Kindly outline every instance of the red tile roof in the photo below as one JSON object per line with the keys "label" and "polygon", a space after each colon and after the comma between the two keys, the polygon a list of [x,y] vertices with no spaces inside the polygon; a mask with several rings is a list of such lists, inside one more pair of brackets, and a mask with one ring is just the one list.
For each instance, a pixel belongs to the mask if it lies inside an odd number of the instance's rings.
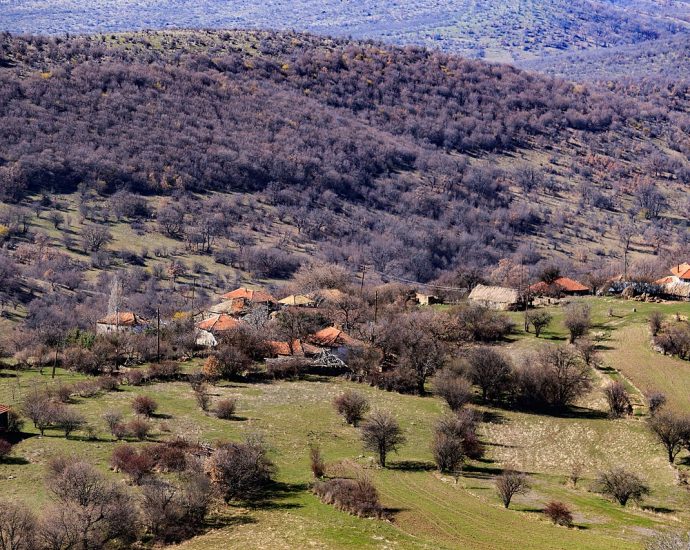
{"label": "red tile roof", "polygon": [[260,303],[274,303],[276,302],[275,298],[265,291],[249,289],[242,287],[227,293],[221,297],[226,300],[243,299],[251,302]]}
{"label": "red tile roof", "polygon": [[239,299],[232,300],[226,300],[209,308],[209,312],[215,314],[227,313],[230,314],[239,314],[243,312],[246,305],[245,300]]}
{"label": "red tile roof", "polygon": [[215,332],[225,332],[239,327],[242,323],[241,321],[226,314],[216,314],[196,324],[196,328],[214,333]]}
{"label": "red tile roof", "polygon": [[668,276],[662,278],[655,281],[654,284],[661,285],[662,285],[674,282],[674,277],[672,276]]}
{"label": "red tile roof", "polygon": [[551,285],[543,281],[541,281],[529,287],[529,291],[537,293],[542,292],[547,292],[551,287],[555,286],[564,291],[569,292],[587,292],[591,290],[590,288],[572,279],[565,277],[556,278]]}
{"label": "red tile roof", "polygon": [[328,327],[313,334],[310,338],[310,340],[313,344],[328,347],[338,347],[348,345],[361,345],[361,342],[351,337],[341,330],[335,327]]}
{"label": "red tile roof", "polygon": [[676,276],[682,279],[690,279],[690,264],[686,263],[683,263],[676,266],[671,269],[671,273]]}
{"label": "red tile roof", "polygon": [[126,326],[138,326],[146,323],[141,317],[131,312],[120,312],[117,314],[111,314],[97,321],[98,324]]}

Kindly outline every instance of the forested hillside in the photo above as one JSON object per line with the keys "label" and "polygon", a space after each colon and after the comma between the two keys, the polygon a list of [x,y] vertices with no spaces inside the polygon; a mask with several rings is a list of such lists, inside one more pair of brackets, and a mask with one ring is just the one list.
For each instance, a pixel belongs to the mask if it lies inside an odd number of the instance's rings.
{"label": "forested hillside", "polygon": [[254,274],[278,278],[288,275],[310,255],[354,268],[365,263],[387,276],[425,282],[444,277],[464,285],[468,273],[488,273],[505,257],[530,267],[557,261],[574,273],[620,273],[623,253],[629,251],[646,277],[665,272],[670,256],[687,246],[690,122],[686,87],[667,88],[660,94],[622,85],[604,92],[555,79],[421,49],[322,39],[300,34],[255,32],[175,32],[68,38],[2,36],[0,60],[0,195],[7,204],[2,220],[9,249],[36,236],[26,212],[57,209],[64,222],[70,204],[50,203],[52,194],[78,197],[79,219],[70,227],[55,219],[47,242],[74,252],[97,270],[115,263],[147,266],[147,260],[120,255],[119,260],[104,258],[98,237],[126,222],[143,235],[160,235],[214,261],[216,266],[260,264]]}

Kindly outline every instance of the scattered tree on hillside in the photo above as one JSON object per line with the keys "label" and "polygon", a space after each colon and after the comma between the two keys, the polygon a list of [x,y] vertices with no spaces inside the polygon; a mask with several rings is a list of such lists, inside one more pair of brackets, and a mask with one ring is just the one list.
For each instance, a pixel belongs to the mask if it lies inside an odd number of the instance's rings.
{"label": "scattered tree on hillside", "polygon": [[564,323],[566,328],[570,334],[570,343],[574,344],[578,338],[580,338],[586,334],[591,325],[590,313],[589,306],[585,304],[572,304],[566,308]]}
{"label": "scattered tree on hillside", "polygon": [[376,410],[370,415],[362,426],[361,431],[362,439],[365,449],[369,450],[376,453],[380,466],[385,468],[386,464],[386,459],[389,452],[396,452],[400,446],[407,441],[400,426],[397,421],[390,413]]}
{"label": "scattered tree on hillside", "polygon": [[639,502],[646,495],[650,494],[650,489],[637,475],[622,468],[614,468],[608,471],[600,473],[597,479],[597,488],[598,492],[611,497],[617,501],[621,506],[625,506],[630,499]]}
{"label": "scattered tree on hillside", "polygon": [[547,311],[541,310],[535,310],[527,313],[527,323],[534,327],[535,335],[538,338],[544,328],[548,326],[552,319],[552,317]]}
{"label": "scattered tree on hillside", "polygon": [[658,441],[663,445],[666,450],[669,463],[673,464],[677,455],[687,443],[690,439],[690,419],[669,411],[661,411],[651,416],[649,420],[649,425],[650,429]]}
{"label": "scattered tree on hillside", "polygon": [[485,347],[473,351],[468,355],[469,371],[472,382],[480,387],[483,401],[499,399],[503,393],[508,388],[511,378],[512,370],[512,366],[509,359],[501,352],[492,348]]}
{"label": "scattered tree on hillside", "polygon": [[503,503],[504,507],[508,508],[514,495],[525,494],[528,490],[530,485],[526,474],[510,469],[508,469],[496,478],[495,483],[496,490]]}
{"label": "scattered tree on hillside", "polygon": [[604,393],[609,407],[610,415],[615,418],[618,418],[627,414],[632,414],[632,406],[629,394],[622,383],[618,381],[613,381],[604,388]]}

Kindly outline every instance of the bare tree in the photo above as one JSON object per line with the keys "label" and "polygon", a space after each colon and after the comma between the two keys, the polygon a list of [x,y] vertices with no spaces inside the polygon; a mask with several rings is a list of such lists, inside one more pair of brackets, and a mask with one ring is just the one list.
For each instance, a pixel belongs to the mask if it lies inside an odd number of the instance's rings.
{"label": "bare tree", "polygon": [[513,497],[519,494],[525,494],[529,488],[529,482],[526,474],[510,469],[504,471],[501,475],[496,478],[495,484],[496,490],[503,503],[504,507],[508,508]]}
{"label": "bare tree", "polygon": [[650,429],[658,441],[663,445],[666,450],[669,463],[673,464],[676,457],[688,440],[690,440],[690,419],[678,415],[669,411],[662,411],[650,417],[649,422]]}
{"label": "bare tree", "polygon": [[81,234],[82,245],[84,252],[97,252],[104,246],[112,240],[112,236],[107,227],[94,224],[90,224],[83,227]]}
{"label": "bare tree", "polygon": [[476,350],[470,354],[468,358],[469,364],[469,371],[473,382],[481,389],[483,401],[499,398],[509,385],[512,372],[512,366],[509,359],[500,352],[492,348],[485,347]]}
{"label": "bare tree", "polygon": [[540,310],[535,311],[531,311],[527,313],[527,322],[534,327],[535,335],[538,339],[544,327],[548,326],[552,319],[552,316],[546,311]]}
{"label": "bare tree", "polygon": [[36,527],[36,519],[32,513],[25,505],[15,503],[11,501],[2,501],[0,504],[0,550],[33,550],[37,547],[35,545]]}
{"label": "bare tree", "polygon": [[613,381],[605,387],[603,391],[608,403],[611,417],[617,418],[627,414],[632,414],[632,406],[629,394],[622,383],[618,381]]}
{"label": "bare tree", "polygon": [[622,506],[625,506],[630,499],[639,502],[646,495],[650,493],[650,489],[637,475],[622,468],[615,468],[608,471],[600,473],[597,479],[597,491],[613,498]]}
{"label": "bare tree", "polygon": [[362,426],[362,439],[365,449],[376,452],[380,466],[385,468],[386,464],[386,458],[389,452],[395,452],[401,445],[405,443],[406,439],[398,422],[391,414],[385,411],[374,411]]}
{"label": "bare tree", "polygon": [[586,304],[572,304],[566,308],[564,323],[570,334],[570,343],[574,344],[577,339],[585,335],[591,326],[590,310]]}
{"label": "bare tree", "polygon": [[154,399],[149,396],[145,395],[141,395],[135,397],[132,401],[132,407],[135,413],[148,417],[150,417],[154,414],[158,407],[158,403]]}
{"label": "bare tree", "polygon": [[471,400],[472,394],[472,387],[470,381],[448,369],[443,369],[433,378],[433,389],[435,394],[444,399],[452,411],[458,411]]}

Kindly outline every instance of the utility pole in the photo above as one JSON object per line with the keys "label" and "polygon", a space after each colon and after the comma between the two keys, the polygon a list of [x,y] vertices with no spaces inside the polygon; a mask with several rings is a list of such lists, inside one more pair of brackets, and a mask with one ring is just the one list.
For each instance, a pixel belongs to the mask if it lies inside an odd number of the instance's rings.
{"label": "utility pole", "polygon": [[374,317],[374,321],[375,325],[377,323],[378,309],[378,290],[376,290],[375,293],[375,300]]}
{"label": "utility pole", "polygon": [[160,307],[158,307],[157,310],[157,363],[160,364]]}
{"label": "utility pole", "polygon": [[360,296],[362,296],[363,292],[365,276],[367,266],[363,264],[361,267],[361,277],[360,292]]}

